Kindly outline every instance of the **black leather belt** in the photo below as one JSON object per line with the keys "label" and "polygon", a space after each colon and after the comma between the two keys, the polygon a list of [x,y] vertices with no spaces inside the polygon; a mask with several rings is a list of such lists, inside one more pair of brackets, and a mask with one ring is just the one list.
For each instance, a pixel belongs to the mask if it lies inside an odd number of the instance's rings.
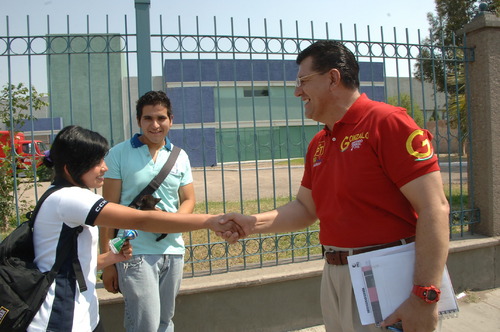
{"label": "black leather belt", "polygon": [[[325,251],[325,258],[327,263],[331,265],[345,265],[348,263],[347,258],[351,253],[348,251]],[[415,236],[413,236],[408,238],[389,243],[374,246],[365,248],[357,249],[352,250],[352,255],[359,254],[371,251],[393,247],[408,243],[411,243],[415,241]]]}

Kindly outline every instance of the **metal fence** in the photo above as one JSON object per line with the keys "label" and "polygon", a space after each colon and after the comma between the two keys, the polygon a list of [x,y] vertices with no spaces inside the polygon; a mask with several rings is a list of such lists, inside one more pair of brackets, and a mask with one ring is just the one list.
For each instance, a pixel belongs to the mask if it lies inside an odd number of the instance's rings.
{"label": "metal fence", "polygon": [[[114,145],[136,133],[134,102],[139,96],[141,80],[141,48],[145,43],[152,48],[147,60],[151,62],[152,89],[166,90],[174,104],[174,124],[169,137],[187,151],[192,161],[198,205],[195,212],[221,213],[229,211],[239,211],[247,214],[269,210],[292,200],[300,184],[303,160],[309,140],[323,126],[304,118],[301,101],[293,95],[296,71],[295,58],[299,51],[318,39],[342,40],[356,55],[361,65],[361,90],[374,99],[404,105],[416,121],[433,132],[435,149],[439,155],[446,192],[451,205],[450,226],[452,237],[461,237],[471,232],[470,225],[480,221],[467,180],[473,165],[470,157],[469,114],[466,103],[463,111],[453,112],[457,96],[467,94],[467,62],[471,60],[468,48],[455,45],[433,45],[418,32],[373,30],[368,27],[364,28],[309,24],[306,28],[295,22],[236,22],[231,19],[223,20],[197,18],[195,22],[183,22],[181,18],[159,17],[151,20],[150,40],[139,40],[134,30],[135,23],[127,17],[96,22],[89,16],[82,18],[46,18],[44,22],[27,17],[26,22],[13,24],[7,16],[0,30],[0,79],[4,88],[0,110],[12,121],[16,116],[16,85],[21,82],[29,89],[27,107],[22,112],[36,118],[16,127],[12,124],[2,129],[24,132],[30,140],[37,139],[49,144],[62,125],[77,124],[101,132]],[[320,258],[321,249],[316,225],[301,232],[282,234],[260,234],[230,246],[206,230],[186,233],[186,276],[216,273]],[[26,179],[35,178],[28,202],[33,204],[47,184],[37,179],[37,169],[19,170],[12,164],[12,175],[24,174],[27,178],[13,177],[16,222],[21,221],[25,208],[22,204]],[[441,61],[448,68],[447,93],[440,92],[436,81],[427,84],[422,77],[413,77],[419,65],[435,61],[435,54],[443,54]],[[39,110],[31,87],[47,95],[42,98],[49,105]],[[35,151],[31,149],[31,159],[36,159]]]}

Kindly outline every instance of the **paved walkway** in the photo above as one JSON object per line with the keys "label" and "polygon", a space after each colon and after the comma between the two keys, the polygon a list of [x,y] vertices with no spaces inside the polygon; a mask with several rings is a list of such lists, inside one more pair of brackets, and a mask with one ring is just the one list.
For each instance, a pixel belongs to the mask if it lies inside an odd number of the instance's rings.
{"label": "paved walkway", "polygon": [[[460,311],[457,318],[451,318],[443,320],[442,325],[441,332],[500,332],[500,288],[490,290],[471,292],[467,292],[465,297],[458,300]],[[325,332],[324,326],[317,326],[295,331],[296,332]]]}

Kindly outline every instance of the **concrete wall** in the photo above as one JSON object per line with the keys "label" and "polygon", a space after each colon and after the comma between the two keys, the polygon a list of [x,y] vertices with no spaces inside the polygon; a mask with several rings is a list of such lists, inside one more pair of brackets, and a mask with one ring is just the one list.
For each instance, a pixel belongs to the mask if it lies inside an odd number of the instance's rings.
{"label": "concrete wall", "polygon": [[471,138],[473,155],[469,156],[473,161],[473,167],[469,177],[469,186],[473,191],[475,202],[481,213],[481,222],[474,230],[482,235],[495,236],[500,236],[500,143],[498,139],[500,132],[500,19],[491,13],[485,13],[476,17],[465,29],[468,47],[474,47],[474,58],[469,67],[469,74],[471,95],[472,129]]}

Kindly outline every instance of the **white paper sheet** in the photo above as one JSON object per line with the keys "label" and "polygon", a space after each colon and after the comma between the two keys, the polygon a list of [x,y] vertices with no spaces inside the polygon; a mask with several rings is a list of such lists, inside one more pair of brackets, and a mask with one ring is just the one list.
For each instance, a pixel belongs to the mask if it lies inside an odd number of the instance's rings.
{"label": "white paper sheet", "polygon": [[[384,319],[398,308],[410,295],[413,284],[413,279],[415,259],[415,244],[410,244],[369,252],[347,257],[355,296],[362,325],[377,323]],[[442,293],[438,306],[440,315],[444,316],[458,313],[458,307],[449,275],[445,266],[441,288]]]}

